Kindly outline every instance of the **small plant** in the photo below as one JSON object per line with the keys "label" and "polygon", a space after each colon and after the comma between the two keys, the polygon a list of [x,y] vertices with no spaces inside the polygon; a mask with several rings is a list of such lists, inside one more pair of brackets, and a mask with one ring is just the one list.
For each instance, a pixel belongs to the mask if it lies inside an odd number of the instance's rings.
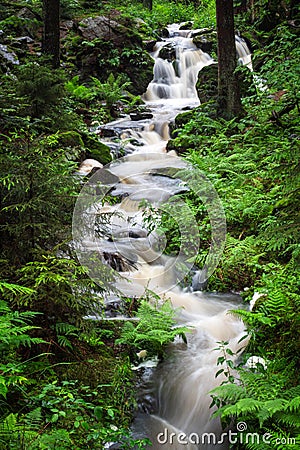
{"label": "small plant", "polygon": [[105,100],[107,106],[110,111],[114,104],[118,101],[126,98],[128,94],[126,90],[131,84],[129,81],[124,81],[123,75],[119,75],[116,77],[111,73],[108,78],[106,82],[102,83],[98,78],[92,77],[93,83],[93,89],[97,97],[101,99]]}
{"label": "small plant", "polygon": [[176,336],[179,336],[186,342],[185,332],[191,331],[186,327],[177,327],[176,325],[175,316],[176,312],[172,307],[169,301],[165,301],[161,304],[155,303],[153,306],[149,301],[144,299],[141,302],[136,315],[138,319],[138,323],[127,322],[124,326],[122,331],[121,338],[116,341],[116,343],[128,345],[136,350],[146,350],[148,356],[153,356],[157,355],[160,359],[164,356],[166,347],[168,343],[173,342]]}
{"label": "small plant", "polygon": [[89,88],[82,84],[79,84],[79,75],[75,75],[72,79],[67,82],[66,81],[65,87],[68,92],[76,99],[82,101],[89,101],[93,99],[95,95],[95,94],[91,88]]}

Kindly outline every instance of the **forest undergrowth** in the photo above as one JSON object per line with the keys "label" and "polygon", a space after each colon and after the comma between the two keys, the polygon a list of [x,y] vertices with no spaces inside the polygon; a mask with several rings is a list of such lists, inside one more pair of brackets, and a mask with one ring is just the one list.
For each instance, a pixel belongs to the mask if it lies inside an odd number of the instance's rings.
{"label": "forest undergrowth", "polygon": [[[19,63],[0,70],[0,192],[1,200],[0,231],[1,235],[0,326],[0,448],[4,450],[62,449],[103,449],[107,442],[118,442],[123,449],[144,448],[145,442],[133,440],[129,430],[136,406],[134,377],[131,367],[141,346],[163,359],[167,343],[174,339],[174,316],[167,303],[162,311],[148,307],[149,293],[137,305],[124,299],[126,313],[140,315],[144,328],[132,330],[133,324],[124,330],[119,322],[93,322],[82,318],[95,310],[95,295],[98,301],[110,286],[111,274],[109,270],[102,272],[102,287],[93,284],[70,249],[72,213],[76,198],[82,186],[79,177],[73,177],[78,165],[85,157],[93,157],[106,164],[112,157],[89,130],[94,122],[102,124],[111,120],[118,111],[127,112],[142,104],[141,98],[130,90],[132,84],[121,68],[125,61],[137,58],[146,66],[145,49],[107,47],[106,71],[112,73],[104,80],[82,77],[76,64],[76,34],[65,37],[61,68],[54,71],[40,55],[41,1],[21,1],[2,4],[0,27],[11,44],[26,31],[34,35],[35,45],[18,50]],[[244,353],[232,364],[231,351],[226,342],[219,343],[224,355],[218,363],[227,362],[226,382],[212,392],[212,401],[224,425],[246,422],[248,431],[271,435],[269,444],[240,441],[233,449],[296,449],[299,444],[300,421],[299,354],[300,258],[299,235],[300,156],[299,97],[299,28],[283,20],[269,30],[262,29],[269,2],[261,2],[254,19],[244,14],[236,17],[236,27],[253,42],[254,74],[244,68],[237,68],[248,87],[242,98],[244,113],[241,117],[227,121],[216,116],[214,100],[177,117],[169,146],[206,174],[219,194],[226,212],[228,235],[222,260],[208,283],[208,291],[239,292],[246,305],[257,299],[252,310],[243,309],[231,312],[244,320],[251,339]],[[143,40],[156,39],[158,31],[169,23],[194,20],[194,27],[215,27],[214,2],[160,2],[149,11],[139,2],[91,2],[63,0],[61,9],[65,19],[107,14],[118,9],[127,22],[141,17],[144,22],[138,32]],[[184,197],[197,218],[202,244],[196,262],[200,268],[205,259],[210,242],[210,225],[203,206],[192,194],[186,193]],[[179,238],[168,219],[163,224],[171,248],[176,248]],[[33,10],[33,16],[25,19],[16,13],[25,6]],[[246,370],[245,363],[253,355],[263,361]],[[83,44],[88,48],[98,46],[98,41]],[[100,306],[95,313],[104,313]]]}

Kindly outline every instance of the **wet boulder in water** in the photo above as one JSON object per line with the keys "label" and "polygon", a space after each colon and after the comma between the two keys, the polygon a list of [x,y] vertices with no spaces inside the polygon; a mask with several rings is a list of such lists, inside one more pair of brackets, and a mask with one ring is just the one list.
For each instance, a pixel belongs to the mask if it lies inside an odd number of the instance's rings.
{"label": "wet boulder in water", "polygon": [[149,109],[145,108],[139,108],[141,109],[137,109],[135,112],[131,112],[130,115],[131,120],[134,121],[144,120],[151,119],[153,118],[153,114]]}
{"label": "wet boulder in water", "polygon": [[119,230],[115,233],[114,234],[114,238],[125,238],[127,237],[137,239],[142,238],[146,238],[148,234],[148,231],[145,229],[135,227],[131,228],[124,228]]}
{"label": "wet boulder in water", "polygon": [[157,410],[157,404],[156,400],[154,396],[150,394],[146,394],[143,398],[139,400],[139,405],[138,403],[139,410],[147,414],[152,414],[156,412]]}
{"label": "wet boulder in water", "polygon": [[96,131],[96,134],[100,136],[101,137],[112,137],[119,138],[119,134],[117,130],[112,127],[103,125],[105,126],[103,126],[99,127]]}
{"label": "wet boulder in water", "polygon": [[82,140],[83,140],[87,158],[95,159],[104,165],[108,164],[112,159],[109,146],[106,145],[102,142],[94,135],[89,133],[82,133]]}
{"label": "wet boulder in water", "polygon": [[217,53],[217,33],[215,32],[210,32],[212,33],[201,35],[197,35],[193,38],[193,42],[197,47],[198,48],[202,50],[203,52],[211,54],[213,52]]}
{"label": "wet boulder in water", "polygon": [[189,30],[193,27],[193,23],[192,21],[189,21],[182,23],[179,28],[179,30]]}
{"label": "wet boulder in water", "polygon": [[96,181],[99,182],[100,182],[105,185],[114,185],[119,182],[119,178],[107,169],[103,168],[100,171],[98,168],[97,173]]}
{"label": "wet boulder in water", "polygon": [[204,35],[209,34],[213,32],[217,33],[216,32],[213,28],[202,28],[200,29],[196,29],[191,31],[191,37],[194,37],[200,35]]}
{"label": "wet boulder in water", "polygon": [[91,171],[95,168],[102,168],[103,166],[101,163],[93,159],[85,159],[81,164],[77,172],[77,174],[87,176],[85,175],[89,175]]}
{"label": "wet boulder in water", "polygon": [[169,36],[169,30],[166,28],[162,28],[155,31],[155,33],[161,38],[168,38]]}
{"label": "wet boulder in water", "polygon": [[176,48],[173,43],[168,43],[168,44],[163,46],[160,50],[159,53],[159,57],[165,60],[171,61],[175,61],[176,59]]}
{"label": "wet boulder in water", "polygon": [[144,41],[144,46],[145,50],[149,52],[153,52],[154,50],[155,45],[157,41],[155,40],[148,40]]}
{"label": "wet boulder in water", "polygon": [[208,282],[207,277],[207,267],[206,269],[205,267],[201,270],[196,271],[192,279],[192,287],[193,291],[203,291],[206,287]]}

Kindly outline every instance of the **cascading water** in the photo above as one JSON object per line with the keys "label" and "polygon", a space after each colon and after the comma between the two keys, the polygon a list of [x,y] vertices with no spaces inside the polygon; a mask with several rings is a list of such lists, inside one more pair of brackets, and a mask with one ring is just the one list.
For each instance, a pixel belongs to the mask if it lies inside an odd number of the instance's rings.
{"label": "cascading water", "polygon": [[[198,99],[195,86],[199,70],[206,65],[212,64],[213,60],[208,54],[203,52],[195,46],[191,38],[187,37],[188,31],[184,30],[180,33],[178,26],[174,25],[170,27],[169,33],[170,37],[161,42],[157,43],[152,55],[155,60],[154,71],[154,79],[150,84],[145,95],[145,100],[151,101],[161,99],[192,99],[197,103]],[[171,56],[172,60],[167,60],[160,57],[163,48],[171,45]]]}
{"label": "cascading water", "polygon": [[[179,25],[169,26],[169,37],[156,44],[153,54],[155,60],[154,78],[144,95],[145,102],[153,115],[152,119],[133,121],[126,117],[110,124],[110,129],[117,130],[117,137],[123,139],[123,148],[128,156],[110,164],[94,185],[104,183],[106,187],[105,193],[122,198],[121,202],[113,206],[99,201],[99,197],[106,198],[100,188],[96,187],[96,194],[91,200],[88,193],[84,203],[89,205],[88,212],[93,215],[98,227],[98,237],[91,229],[89,219],[87,225],[77,224],[73,227],[75,241],[80,241],[80,258],[85,265],[99,257],[100,252],[121,275],[115,285],[126,296],[141,296],[147,288],[170,299],[174,308],[180,308],[177,319],[179,323],[190,327],[186,345],[179,340],[170,345],[167,359],[156,368],[150,377],[145,373],[143,386],[140,393],[140,409],[133,428],[136,437],[148,437],[152,442],[151,449],[226,449],[228,444],[220,437],[221,429],[218,419],[211,420],[210,397],[208,392],[221,382],[220,376],[216,381],[217,361],[221,353],[215,349],[220,341],[227,341],[232,351],[236,352],[242,346],[239,342],[244,333],[243,323],[226,312],[237,307],[237,296],[186,292],[178,286],[175,258],[163,254],[165,242],[155,231],[149,232],[140,205],[141,200],[147,200],[156,207],[163,205],[179,193],[189,188],[171,172],[186,168],[186,164],[172,152],[166,153],[166,145],[168,138],[168,122],[173,119],[183,107],[195,107],[199,102],[195,88],[198,73],[203,66],[215,63],[209,55],[196,48],[189,36],[191,31],[179,29]],[[249,63],[245,43],[237,38],[237,49],[238,55]],[[162,49],[168,46],[171,56],[167,60],[162,58]],[[108,137],[105,142],[113,147],[117,143]],[[77,216],[83,213],[79,206]]]}

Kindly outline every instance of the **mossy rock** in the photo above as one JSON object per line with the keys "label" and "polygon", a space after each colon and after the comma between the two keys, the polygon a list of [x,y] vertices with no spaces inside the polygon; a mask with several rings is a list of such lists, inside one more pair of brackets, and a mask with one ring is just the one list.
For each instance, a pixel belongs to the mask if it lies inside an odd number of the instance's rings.
{"label": "mossy rock", "polygon": [[87,134],[82,134],[82,138],[86,152],[86,158],[89,158],[94,159],[98,161],[104,165],[108,164],[112,159],[110,152],[110,148],[106,145],[99,141],[97,137],[93,135],[89,134],[85,133]]}
{"label": "mossy rock", "polygon": [[63,132],[58,135],[58,144],[63,147],[84,147],[84,143],[81,136],[79,132],[73,131],[66,131],[68,132]]}
{"label": "mossy rock", "polygon": [[154,62],[152,57],[148,53],[148,52],[139,47],[134,50],[133,55],[128,57],[124,56],[121,59],[121,71],[127,75],[131,82],[131,86],[129,86],[128,90],[131,94],[136,95],[140,95],[146,91],[149,83],[153,80],[153,72]]}
{"label": "mossy rock", "polygon": [[195,117],[195,109],[191,110],[189,110],[185,112],[178,114],[175,119],[174,129],[181,128],[191,120]]}
{"label": "mossy rock", "polygon": [[201,104],[217,98],[218,76],[218,64],[211,64],[211,65],[203,67],[201,71],[199,72],[197,81],[196,86],[197,93],[199,97]]}
{"label": "mossy rock", "polygon": [[79,381],[83,385],[89,385],[95,387],[99,384],[108,384],[111,380],[114,374],[116,364],[114,356],[93,355],[93,359],[88,363],[84,364],[81,362],[75,362],[69,365],[66,369],[66,366],[63,371],[58,371],[59,377],[63,380],[68,380],[75,379]]}
{"label": "mossy rock", "polygon": [[172,61],[176,60],[176,47],[174,44],[170,43],[168,43],[168,44],[162,47],[161,48],[159,52],[159,57],[165,60]]}
{"label": "mossy rock", "polygon": [[55,148],[60,148],[64,149],[64,153],[67,159],[72,161],[76,161],[84,159],[84,143],[79,133],[75,131],[67,131],[59,133],[56,137],[58,139],[54,145]]}
{"label": "mossy rock", "polygon": [[212,52],[217,53],[217,33],[213,31],[214,32],[203,34],[205,35],[196,35],[193,39],[193,43],[200,49],[204,52],[207,53],[211,54]]}

